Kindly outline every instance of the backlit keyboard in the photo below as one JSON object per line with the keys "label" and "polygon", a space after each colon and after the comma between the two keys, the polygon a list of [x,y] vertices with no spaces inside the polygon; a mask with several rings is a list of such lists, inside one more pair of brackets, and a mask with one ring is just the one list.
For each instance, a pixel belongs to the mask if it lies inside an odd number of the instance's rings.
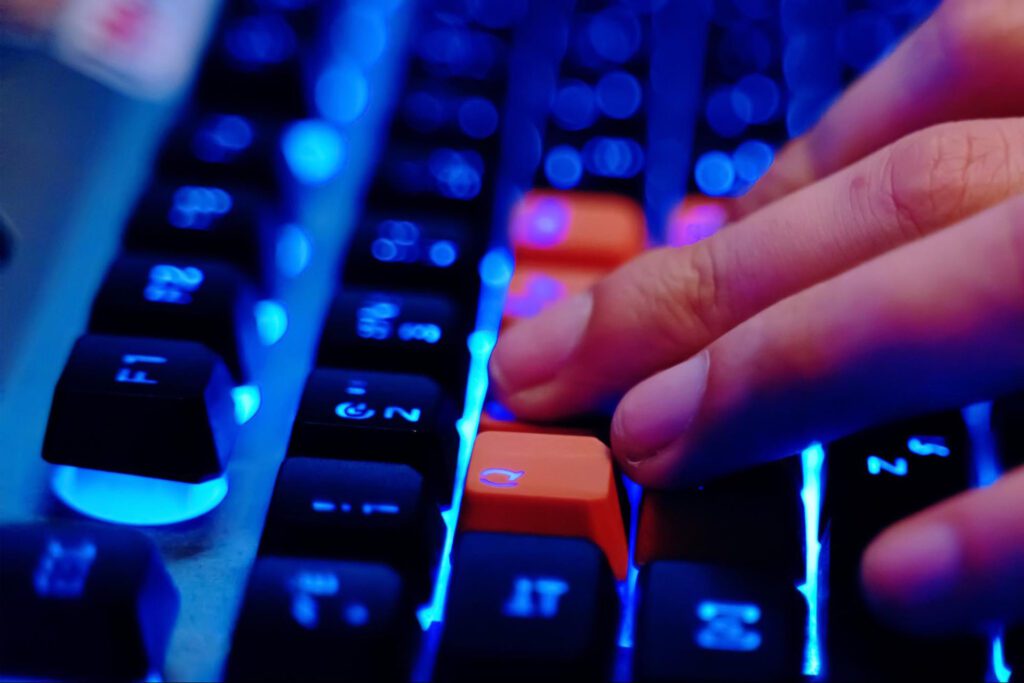
{"label": "backlit keyboard", "polygon": [[[723,199],[743,193],[768,170],[781,144],[810,127],[842,89],[934,8],[934,0],[226,0],[188,0],[215,15],[191,88],[174,98],[146,102],[110,67],[76,65],[104,86],[23,45],[1,47],[0,79],[11,83],[12,122],[0,129],[0,155],[19,170],[0,187],[0,279],[9,329],[0,360],[0,677],[5,679],[258,680],[654,680],[713,681],[1010,680],[1012,667],[1024,672],[1024,632],[924,642],[885,629],[869,612],[859,589],[858,558],[872,537],[891,522],[1024,463],[1024,399],[1009,399],[885,426],[686,491],[644,492],[617,472],[608,443],[607,415],[538,426],[520,421],[487,393],[487,361],[499,332],[582,290],[651,245],[691,245],[726,223]],[[99,31],[116,43],[157,15],[156,0],[89,2]]]}

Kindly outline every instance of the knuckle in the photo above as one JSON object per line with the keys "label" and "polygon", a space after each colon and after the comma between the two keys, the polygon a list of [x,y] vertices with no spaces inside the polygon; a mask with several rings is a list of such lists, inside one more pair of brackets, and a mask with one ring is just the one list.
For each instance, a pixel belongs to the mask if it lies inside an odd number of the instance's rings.
{"label": "knuckle", "polygon": [[896,143],[890,148],[882,166],[881,192],[877,195],[884,204],[881,211],[894,217],[898,226],[908,238],[915,238],[956,221],[971,211],[981,208],[989,195],[1007,193],[1013,186],[1012,172],[1015,149],[1007,132],[997,125],[987,125],[981,128],[961,123],[940,125],[914,134]]}
{"label": "knuckle", "polygon": [[674,250],[662,250],[652,253],[661,257],[650,286],[652,291],[644,293],[654,305],[654,331],[658,338],[672,345],[674,349],[699,348],[716,336],[718,326],[719,272],[713,250],[704,243],[699,243],[686,248]]}

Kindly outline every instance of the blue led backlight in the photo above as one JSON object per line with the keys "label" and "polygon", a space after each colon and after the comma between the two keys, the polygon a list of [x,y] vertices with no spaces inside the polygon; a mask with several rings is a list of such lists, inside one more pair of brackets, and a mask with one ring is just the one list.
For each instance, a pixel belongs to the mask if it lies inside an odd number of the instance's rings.
{"label": "blue led backlight", "polygon": [[491,136],[497,131],[499,120],[498,110],[490,100],[480,97],[468,97],[459,106],[457,115],[460,128],[468,136],[475,139],[483,139]]}
{"label": "blue led backlight", "polygon": [[570,80],[561,85],[556,94],[551,113],[552,117],[559,127],[565,130],[572,131],[582,130],[592,125],[596,119],[598,114],[595,94],[590,85],[578,80]]}
{"label": "blue led backlight", "polygon": [[202,120],[192,140],[192,149],[197,158],[208,163],[224,163],[232,159],[241,152],[249,148],[254,139],[254,131],[249,121],[241,116],[233,115],[211,115]]}
{"label": "blue led backlight", "polygon": [[226,475],[203,483],[195,484],[68,466],[56,466],[50,484],[55,495],[70,508],[88,517],[108,522],[131,525],[152,526],[175,524],[199,517],[216,507],[226,496],[228,488]]}
{"label": "blue led backlight", "polygon": [[503,249],[496,249],[487,253],[481,261],[479,268],[479,273],[483,284],[490,288],[499,289],[506,287],[511,278],[513,270],[513,260],[508,251]]}
{"label": "blue led backlight", "polygon": [[373,2],[363,2],[359,3],[345,3],[349,5],[336,21],[333,42],[339,50],[365,67],[371,66],[379,60],[384,53],[388,42],[387,19],[382,8]]}
{"label": "blue led backlight", "polygon": [[798,587],[808,603],[808,618],[804,658],[804,675],[814,677],[822,672],[822,658],[818,615],[819,569],[821,550],[819,534],[823,497],[823,472],[826,455],[823,445],[816,443],[803,450],[801,454],[802,476],[801,500],[804,508],[805,552],[805,581]]}
{"label": "blue led backlight", "polygon": [[431,153],[428,165],[431,173],[441,194],[446,197],[461,200],[471,200],[478,196],[482,188],[483,162],[479,154],[470,150],[458,151],[446,148],[438,148]]}
{"label": "blue led backlight", "polygon": [[353,62],[346,60],[341,60],[323,72],[316,81],[314,97],[319,113],[325,118],[339,124],[349,124],[358,119],[365,111],[369,101],[369,86],[365,75],[361,68]]}
{"label": "blue led backlight", "polygon": [[225,30],[224,45],[231,57],[243,67],[250,65],[256,67],[268,64],[275,64],[283,62],[294,54],[296,45],[296,38],[290,26],[279,14],[262,13],[245,17],[238,21],[228,25]]}
{"label": "blue led backlight", "polygon": [[747,128],[747,123],[737,115],[733,102],[733,90],[729,88],[720,88],[709,97],[705,109],[705,113],[709,126],[719,135],[726,138],[732,138],[740,135]]}
{"label": "blue led backlight", "polygon": [[583,157],[586,170],[595,176],[614,178],[630,178],[635,176],[643,170],[645,161],[643,149],[637,142],[631,139],[607,137],[594,137],[585,144],[583,151]]}
{"label": "blue led backlight", "polygon": [[642,87],[636,77],[624,71],[612,71],[601,78],[597,85],[596,92],[596,99],[598,106],[606,116],[616,119],[625,119],[634,115],[639,109],[642,103],[643,95]]}
{"label": "blue led backlight", "polygon": [[701,191],[710,196],[720,196],[728,194],[732,189],[736,179],[736,170],[731,157],[720,151],[713,151],[704,154],[698,159],[695,170],[695,180]]}
{"label": "blue led backlight", "polygon": [[730,93],[730,100],[734,112],[740,120],[746,123],[755,124],[765,123],[774,117],[778,111],[781,98],[780,90],[775,81],[761,74],[750,74],[739,81],[732,89]]}
{"label": "blue led backlight", "polygon": [[307,267],[312,257],[312,244],[308,233],[303,227],[297,224],[291,223],[282,227],[278,241],[275,247],[275,260],[278,271],[287,277],[294,278],[301,274]]}
{"label": "blue led backlight", "polygon": [[337,176],[344,164],[346,156],[345,140],[339,131],[325,121],[314,119],[309,119],[295,122],[285,130],[282,139],[282,150],[285,161],[290,171],[298,181],[311,185],[322,184]]}
{"label": "blue led backlight", "polygon": [[590,48],[603,59],[615,63],[625,63],[639,50],[642,36],[642,30],[638,19],[635,14],[627,9],[612,7],[601,12],[592,18],[587,28],[587,34]]}
{"label": "blue led backlight", "polygon": [[256,303],[254,309],[258,334],[261,342],[265,346],[273,346],[284,336],[288,327],[288,318],[286,310],[280,302],[273,300],[261,300]]}
{"label": "blue led backlight", "polygon": [[567,237],[571,219],[571,209],[567,202],[560,197],[545,196],[538,198],[531,198],[519,205],[512,218],[511,232],[515,241],[524,242],[534,247],[549,248],[562,243]]}
{"label": "blue led backlight", "polygon": [[199,230],[208,229],[215,219],[228,213],[232,209],[233,203],[231,195],[224,190],[216,187],[194,186],[182,186],[176,190],[172,200],[172,205],[168,211],[167,217],[168,223],[177,228]]}
{"label": "blue led backlight", "polygon": [[259,410],[261,403],[261,392],[258,386],[254,385],[240,385],[232,388],[231,395],[234,406],[235,420],[238,425],[243,425],[249,422]]}
{"label": "blue led backlight", "polygon": [[769,169],[774,161],[775,153],[771,146],[758,140],[750,140],[741,144],[732,155],[732,159],[736,176],[747,183],[752,184],[761,178]]}
{"label": "blue led backlight", "polygon": [[454,264],[458,257],[458,251],[454,243],[446,240],[441,240],[431,245],[428,252],[430,261],[433,265],[442,268],[447,268]]}
{"label": "blue led backlight", "polygon": [[546,178],[551,185],[559,189],[572,189],[581,181],[583,173],[583,164],[579,152],[573,147],[566,145],[561,145],[553,148],[548,152],[544,162],[544,169]]}

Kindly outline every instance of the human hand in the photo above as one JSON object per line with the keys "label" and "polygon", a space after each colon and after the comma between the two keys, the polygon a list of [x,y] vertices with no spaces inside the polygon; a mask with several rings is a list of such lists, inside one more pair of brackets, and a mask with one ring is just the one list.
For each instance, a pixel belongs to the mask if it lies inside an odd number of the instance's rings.
{"label": "human hand", "polygon": [[[946,0],[936,13],[869,74],[853,85],[810,133],[788,145],[769,174],[745,197],[732,203],[734,222],[709,239],[688,247],[653,250],[622,267],[592,289],[504,332],[492,357],[493,384],[506,405],[520,417],[545,420],[593,409],[622,396],[612,422],[612,448],[629,477],[648,487],[688,485],[794,452],[814,439],[828,439],[909,415],[952,408],[1024,388],[1024,66],[1024,4],[1017,0]],[[886,530],[866,552],[861,574],[880,612],[908,628],[962,629],[994,619],[1024,618],[1024,470],[987,489],[968,492]],[[920,562],[921,543],[932,543],[933,562]]]}

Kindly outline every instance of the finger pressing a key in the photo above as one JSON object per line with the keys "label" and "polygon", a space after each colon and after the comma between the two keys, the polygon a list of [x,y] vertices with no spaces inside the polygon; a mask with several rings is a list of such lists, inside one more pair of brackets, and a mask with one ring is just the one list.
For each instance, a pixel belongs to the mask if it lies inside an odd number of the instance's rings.
{"label": "finger pressing a key", "polygon": [[828,440],[875,424],[968,404],[1024,385],[1024,301],[1020,287],[1024,269],[1024,198],[1016,198],[947,230],[898,249],[787,300],[752,318],[690,359],[637,385],[622,399],[612,423],[613,447],[628,474],[641,484],[661,487],[700,482],[755,463],[784,456],[817,439]]}

